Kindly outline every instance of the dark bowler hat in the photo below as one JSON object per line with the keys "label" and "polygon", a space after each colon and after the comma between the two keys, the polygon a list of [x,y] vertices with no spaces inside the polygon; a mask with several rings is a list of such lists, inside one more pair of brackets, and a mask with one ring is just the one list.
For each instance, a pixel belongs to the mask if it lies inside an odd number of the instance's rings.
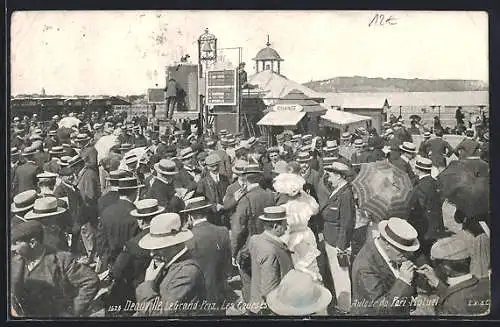
{"label": "dark bowler hat", "polygon": [[130,215],[138,218],[151,217],[155,216],[162,213],[165,209],[164,207],[158,205],[158,200],[154,199],[145,199],[138,201],[135,203],[136,209],[133,209],[130,213]]}
{"label": "dark bowler hat", "polygon": [[13,202],[11,206],[11,212],[13,213],[17,213],[24,212],[30,209],[34,206],[35,201],[37,198],[37,192],[34,190],[28,190],[18,194],[13,198]]}
{"label": "dark bowler hat", "polygon": [[258,217],[260,219],[266,221],[276,221],[274,222],[282,221],[287,219],[286,210],[284,207],[280,206],[270,206],[272,207],[268,207],[264,208],[264,213]]}
{"label": "dark bowler hat", "polygon": [[180,211],[180,213],[184,213],[197,211],[209,208],[213,206],[214,204],[209,202],[204,196],[199,196],[201,197],[197,197],[187,200],[186,201],[186,207],[185,209]]}
{"label": "dark bowler hat", "polygon": [[11,240],[14,244],[16,241],[29,239],[35,236],[39,235],[43,233],[43,225],[37,221],[32,220],[30,221],[23,222],[13,227],[11,234]]}
{"label": "dark bowler hat", "polygon": [[117,189],[119,190],[132,189],[136,189],[144,187],[144,185],[143,184],[139,184],[137,178],[133,177],[125,177],[118,180],[118,184]]}

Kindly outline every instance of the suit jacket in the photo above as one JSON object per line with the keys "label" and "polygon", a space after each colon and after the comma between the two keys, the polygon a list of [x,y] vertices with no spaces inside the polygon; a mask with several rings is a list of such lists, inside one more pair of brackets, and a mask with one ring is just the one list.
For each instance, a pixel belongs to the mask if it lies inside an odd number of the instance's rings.
{"label": "suit jacket", "polygon": [[49,150],[53,149],[51,148],[58,145],[59,144],[57,140],[58,139],[56,139],[52,137],[47,137],[44,141],[45,148],[47,148]]}
{"label": "suit jacket", "polygon": [[[195,309],[193,310],[183,310],[181,306],[196,302],[202,303],[205,299],[207,294],[203,272],[197,263],[192,258],[188,251],[169,267],[165,269],[156,282],[145,281],[138,286],[136,290],[136,296],[138,303],[149,302],[154,309],[146,312],[141,311],[141,314],[153,316],[182,316],[199,315],[200,311]],[[160,300],[163,305],[156,308],[154,304],[155,300]],[[176,302],[181,305],[177,309],[174,305]]]}
{"label": "suit jacket", "polygon": [[142,135],[133,135],[132,138],[132,143],[134,147],[145,147],[147,146],[147,142],[146,138]]}
{"label": "suit jacket", "polygon": [[[408,316],[412,308],[409,304],[412,296],[416,296],[416,289],[401,280],[396,278],[376,247],[373,238],[368,237],[365,244],[355,258],[352,267],[352,313],[355,315],[401,315]],[[399,306],[393,305],[393,302],[398,300],[406,300],[406,304]]]}
{"label": "suit jacket", "polygon": [[13,195],[16,195],[20,193],[31,189],[35,190],[38,188],[37,183],[37,179],[36,175],[42,172],[41,166],[39,166],[34,162],[29,161],[22,164],[18,166],[14,173],[13,184]]}
{"label": "suit jacket", "polygon": [[80,155],[85,162],[86,166],[95,170],[97,170],[98,164],[98,153],[94,146],[90,145],[81,150]]}
{"label": "suit jacket", "polygon": [[480,144],[475,140],[471,138],[466,138],[460,142],[455,149],[455,153],[458,155],[459,159],[464,159],[471,156],[478,156],[480,152]]}
{"label": "suit jacket", "polygon": [[174,186],[177,188],[185,188],[189,191],[194,190],[197,188],[197,183],[194,181],[194,177],[183,167],[181,168],[180,168],[178,173],[174,178]]}
{"label": "suit jacket", "polygon": [[335,194],[331,195],[327,201],[320,206],[320,211],[324,222],[323,231],[325,242],[334,247],[345,249],[349,247],[354,229],[356,218],[354,197],[350,184],[344,184]]}
{"label": "suit jacket", "polygon": [[58,164],[56,160],[53,159],[43,164],[43,170],[46,171],[55,173],[59,173],[59,172],[61,168],[59,164]]}
{"label": "suit jacket", "polygon": [[305,179],[306,182],[305,187],[310,189],[314,191],[309,194],[314,197],[317,201],[318,199],[319,187],[321,179],[321,175],[315,170],[311,168],[309,168],[305,175],[301,176]]}
{"label": "suit jacket", "polygon": [[472,278],[447,288],[442,282],[438,287],[437,292],[439,296],[439,301],[436,307],[436,315],[483,315],[490,312],[491,300],[491,287],[489,278],[478,279],[473,276]]}
{"label": "suit jacket", "polygon": [[276,240],[265,232],[251,237],[249,243],[249,248],[251,260],[251,288],[250,295],[252,306],[251,311],[258,312],[258,310],[252,310],[259,304],[263,305],[267,295],[279,285],[282,279],[289,271],[293,269],[293,264],[290,252],[285,244]]}
{"label": "suit jacket", "polygon": [[481,159],[477,158],[471,158],[467,159],[462,159],[461,162],[465,163],[467,167],[471,169],[477,177],[489,177],[489,164],[485,161]]}
{"label": "suit jacket", "polygon": [[218,155],[221,159],[221,163],[219,164],[220,170],[219,169],[220,174],[224,175],[226,176],[228,180],[232,178],[233,175],[230,156],[223,150],[215,150],[214,153]]}
{"label": "suit jacket", "polygon": [[427,142],[429,141],[424,139],[420,144],[418,151],[418,153],[421,157],[428,158],[429,160],[429,156],[427,150]]}
{"label": "suit jacket", "polygon": [[50,158],[49,154],[43,151],[39,151],[41,152],[37,152],[34,156],[34,160],[39,167],[43,167],[44,164],[48,162],[49,162]]}
{"label": "suit jacket", "polygon": [[401,170],[407,173],[408,176],[413,184],[417,183],[417,178],[410,164],[403,159],[399,156],[396,158],[389,156],[389,162]]}
{"label": "suit jacket", "polygon": [[119,198],[118,192],[116,191],[108,191],[108,192],[101,196],[98,200],[98,211],[99,215],[108,207],[113,204],[117,202]]}
{"label": "suit jacket", "polygon": [[231,251],[229,233],[227,228],[214,225],[207,221],[203,221],[193,226],[192,230],[194,237],[186,242],[186,245],[194,259],[203,271],[207,293],[207,300],[216,303],[221,303],[225,298],[225,292],[227,280],[232,270]]}
{"label": "suit jacket", "polygon": [[409,203],[408,222],[417,230],[420,240],[432,241],[439,238],[440,232],[444,232],[444,227],[442,211],[442,206],[443,202],[439,190],[439,185],[437,181],[429,175],[419,180],[412,191]]}
{"label": "suit jacket", "polygon": [[165,212],[172,212],[177,213],[185,208],[184,201],[183,201],[175,195],[175,189],[173,184],[167,184],[160,180],[156,178],[151,187],[146,193],[145,198],[156,199],[158,200],[158,204],[165,207]]}
{"label": "suit jacket", "polygon": [[103,234],[105,241],[105,249],[99,249],[102,251],[101,255],[106,256],[112,264],[122,250],[125,243],[140,232],[136,219],[129,214],[131,210],[135,209],[134,204],[126,200],[119,199],[116,203],[111,205],[104,210],[101,215],[101,228],[100,233]]}
{"label": "suit jacket", "polygon": [[78,190],[80,191],[81,197],[83,201],[82,216],[84,223],[88,222],[97,223],[98,210],[97,203],[100,196],[100,183],[98,173],[93,169],[88,167],[84,167],[80,172],[76,181]]}
{"label": "suit jacket", "polygon": [[426,142],[426,147],[425,152],[432,161],[433,165],[439,167],[446,167],[446,160],[445,156],[450,157],[454,152],[454,150],[448,142],[439,137],[431,139]]}
{"label": "suit jacket", "polygon": [[86,266],[77,262],[69,252],[57,251],[47,247],[45,252],[40,261],[31,272],[24,266],[24,261],[17,256],[12,258],[12,271],[22,273],[17,278],[16,295],[24,312],[24,317],[78,317],[85,313],[97,293],[99,286],[98,275]]}
{"label": "suit jacket", "polygon": [[236,209],[230,220],[231,224],[231,243],[232,255],[235,259],[240,250],[246,245],[250,236],[261,233],[263,230],[261,225],[258,220],[259,215],[263,214],[265,207],[274,206],[275,204],[275,198],[272,192],[262,189],[259,185],[249,191],[241,198],[236,207]]}
{"label": "suit jacket", "polygon": [[227,187],[226,192],[223,198],[223,201],[224,209],[232,214],[238,202],[235,200],[234,195],[237,190],[241,189],[242,185],[240,184],[238,180],[236,180],[231,184]]}
{"label": "suit jacket", "polygon": [[219,172],[219,181],[217,184],[209,173],[202,177],[199,182],[196,191],[197,194],[203,195],[212,203],[218,204],[222,204],[224,196],[229,185],[229,181],[227,177]]}

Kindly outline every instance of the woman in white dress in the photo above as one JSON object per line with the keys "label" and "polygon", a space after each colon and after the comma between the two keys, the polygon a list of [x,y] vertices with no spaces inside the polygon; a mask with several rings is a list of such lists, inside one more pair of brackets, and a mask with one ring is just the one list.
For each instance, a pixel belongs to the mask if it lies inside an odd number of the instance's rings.
{"label": "woman in white dress", "polygon": [[295,174],[287,173],[283,173],[274,178],[274,189],[281,194],[278,204],[284,207],[287,212],[288,231],[282,237],[283,241],[287,244],[289,249],[292,253],[292,257],[294,268],[308,273],[317,281],[321,281],[321,277],[316,258],[320,255],[320,251],[318,250],[314,233],[308,226],[309,219],[319,211],[319,206],[315,199],[306,193],[303,189],[305,181],[302,177]]}

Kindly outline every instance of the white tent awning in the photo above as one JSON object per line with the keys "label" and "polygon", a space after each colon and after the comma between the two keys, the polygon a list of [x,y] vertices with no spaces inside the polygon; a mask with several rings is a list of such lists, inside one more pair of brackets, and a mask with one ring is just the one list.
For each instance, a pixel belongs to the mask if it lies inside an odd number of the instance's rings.
{"label": "white tent awning", "polygon": [[273,111],[266,114],[256,125],[273,126],[295,126],[306,114],[305,112],[289,111]]}
{"label": "white tent awning", "polygon": [[320,117],[334,124],[342,126],[358,123],[364,121],[371,120],[372,118],[368,116],[365,116],[339,110],[329,109],[325,114]]}

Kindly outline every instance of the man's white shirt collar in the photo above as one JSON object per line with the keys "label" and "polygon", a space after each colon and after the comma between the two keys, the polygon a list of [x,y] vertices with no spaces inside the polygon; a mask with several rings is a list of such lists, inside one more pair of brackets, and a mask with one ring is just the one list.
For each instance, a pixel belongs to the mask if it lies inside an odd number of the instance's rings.
{"label": "man's white shirt collar", "polygon": [[456,277],[448,277],[447,279],[447,283],[450,287],[453,286],[454,286],[460,283],[468,280],[472,278],[473,277],[471,273],[465,275]]}

